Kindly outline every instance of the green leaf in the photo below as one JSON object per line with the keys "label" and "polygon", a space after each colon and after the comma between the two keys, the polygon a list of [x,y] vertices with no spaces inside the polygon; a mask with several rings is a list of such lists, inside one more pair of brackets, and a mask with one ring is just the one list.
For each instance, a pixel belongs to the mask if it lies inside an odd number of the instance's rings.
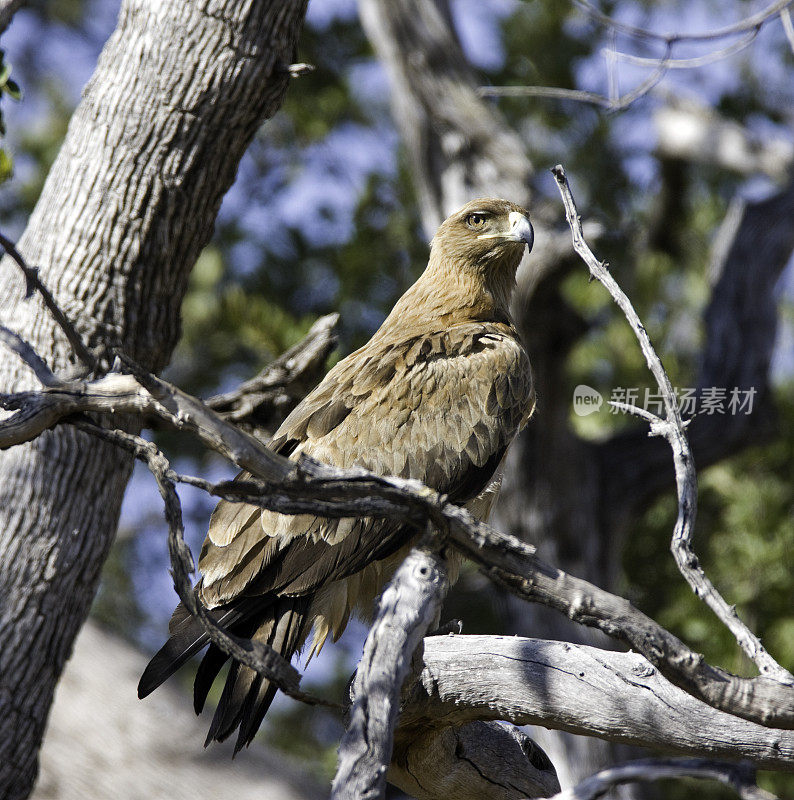
{"label": "green leaf", "polygon": [[13,172],[13,163],[12,159],[4,149],[0,149],[0,185],[10,178]]}
{"label": "green leaf", "polygon": [[6,83],[3,89],[13,100],[20,101],[22,98],[22,93],[21,89],[17,83],[9,78]]}

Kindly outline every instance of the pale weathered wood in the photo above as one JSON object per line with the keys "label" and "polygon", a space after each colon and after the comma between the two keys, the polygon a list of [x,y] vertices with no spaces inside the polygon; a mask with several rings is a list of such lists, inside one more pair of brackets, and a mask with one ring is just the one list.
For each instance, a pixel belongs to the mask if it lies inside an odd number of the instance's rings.
{"label": "pale weathered wood", "polygon": [[752,760],[758,767],[794,772],[794,733],[790,730],[768,728],[711,708],[669,682],[641,654],[615,652],[587,646],[524,637],[464,636],[429,637],[424,643],[424,671],[406,693],[400,725],[440,724],[459,725],[472,720],[508,720],[518,725],[540,725],[629,744],[636,744],[694,756]]}
{"label": "pale weathered wood", "polygon": [[[37,268],[61,308],[74,320],[88,346],[117,343],[150,370],[165,365],[179,334],[179,311],[191,266],[209,238],[223,195],[233,181],[241,156],[262,122],[279,107],[290,78],[289,71],[307,0],[124,0],[117,26],[85,91],[18,249]],[[0,455],[0,771],[0,795],[11,800],[26,797],[36,772],[36,755],[53,691],[75,636],[86,615],[117,523],[121,499],[133,462],[128,454],[67,427]],[[28,342],[60,376],[76,362],[72,350],[37,297],[24,301],[25,283],[6,259],[0,266],[0,320]],[[34,386],[33,374],[14,357],[0,360],[0,385],[6,391]]]}
{"label": "pale weathered wood", "polygon": [[386,771],[391,760],[394,730],[399,712],[402,685],[410,670],[413,655],[429,628],[437,626],[441,607],[448,586],[446,564],[438,542],[427,536],[404,560],[378,601],[376,615],[366,640],[352,688],[353,701],[348,713],[346,731],[340,744],[338,766],[331,793],[332,800],[374,800],[383,796],[386,783]]}
{"label": "pale weathered wood", "polygon": [[697,506],[697,479],[693,456],[674,390],[662,363],[651,342],[646,330],[630,301],[610,273],[607,265],[596,258],[584,238],[581,221],[563,167],[557,164],[552,170],[558,184],[566,210],[566,217],[571,228],[574,248],[584,261],[593,277],[602,283],[625,316],[639,343],[649,369],[656,380],[665,411],[663,419],[643,409],[623,404],[622,409],[649,421],[651,435],[665,438],[672,449],[678,504],[678,513],[672,537],[671,549],[678,568],[698,598],[702,599],[734,636],[747,657],[754,661],[762,676],[771,678],[794,689],[794,676],[776,662],[763,646],[758,638],[738,616],[735,607],[728,604],[704,572],[694,551],[692,542]]}

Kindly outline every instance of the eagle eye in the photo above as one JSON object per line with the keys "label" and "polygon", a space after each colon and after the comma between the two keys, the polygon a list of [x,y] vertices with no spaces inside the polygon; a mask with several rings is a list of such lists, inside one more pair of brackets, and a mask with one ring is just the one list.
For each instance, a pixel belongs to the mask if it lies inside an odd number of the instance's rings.
{"label": "eagle eye", "polygon": [[466,216],[465,220],[466,224],[470,229],[475,230],[481,229],[486,225],[487,219],[485,214],[480,212],[475,212]]}

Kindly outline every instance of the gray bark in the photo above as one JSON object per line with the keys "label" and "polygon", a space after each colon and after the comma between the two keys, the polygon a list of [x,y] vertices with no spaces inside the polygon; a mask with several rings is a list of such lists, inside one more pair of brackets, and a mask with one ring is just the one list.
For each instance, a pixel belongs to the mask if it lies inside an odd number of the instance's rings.
{"label": "gray bark", "polygon": [[424,669],[417,681],[406,691],[408,699],[403,708],[401,724],[408,727],[432,720],[444,720],[445,724],[456,725],[474,720],[499,719],[522,725],[541,725],[628,744],[636,744],[689,755],[734,759],[749,758],[760,767],[794,772],[794,731],[766,727],[709,707],[666,680],[644,657],[636,653],[620,653],[582,645],[516,637],[478,636],[456,636],[425,639]]}
{"label": "gray bark", "polygon": [[[241,156],[260,124],[278,108],[289,80],[287,71],[305,11],[305,0],[239,0],[157,3],[146,0],[129,0],[122,5],[118,26],[102,53],[19,247],[91,344],[110,339],[152,370],[164,367],[179,334],[179,310],[190,268],[209,238],[221,198],[232,182]],[[100,569],[116,528],[122,493],[130,473],[132,458],[112,447],[65,427],[3,454],[0,463],[0,725],[0,795],[11,799],[27,797],[36,773],[36,757],[55,685],[93,598]],[[58,373],[73,365],[69,346],[37,299],[24,300],[22,282],[9,264],[3,263],[0,311],[4,324],[22,334]],[[11,390],[33,385],[33,377],[12,357],[0,365],[0,384]]]}

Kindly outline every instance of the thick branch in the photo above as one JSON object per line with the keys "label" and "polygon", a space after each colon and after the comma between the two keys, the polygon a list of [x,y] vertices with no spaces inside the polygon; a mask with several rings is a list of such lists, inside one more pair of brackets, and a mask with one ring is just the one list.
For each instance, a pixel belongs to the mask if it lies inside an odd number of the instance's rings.
{"label": "thick branch", "polygon": [[532,169],[520,139],[501,118],[498,112],[477,96],[474,72],[468,64],[450,22],[446,2],[426,3],[413,0],[361,0],[359,6],[362,24],[389,75],[392,88],[393,115],[405,143],[418,193],[425,231],[431,236],[446,216],[475,196],[502,196],[523,204],[528,202],[528,179]]}
{"label": "thick branch", "polygon": [[490,636],[429,637],[424,644],[424,670],[406,692],[399,725],[409,731],[424,726],[459,726],[474,720],[508,720],[517,725],[537,725],[628,744],[640,745],[692,756],[733,759],[747,758],[764,768],[794,772],[794,733],[790,730],[768,728],[707,706],[670,682],[640,654],[609,651],[589,646],[529,638]]}
{"label": "thick branch", "polygon": [[[790,140],[782,137],[762,136],[723,116],[713,108],[679,96],[671,94],[660,107],[653,111],[653,120],[657,138],[656,152],[664,158],[681,160],[699,165],[708,164],[746,176],[762,173],[778,180],[785,178],[794,158],[794,148]],[[766,223],[774,225],[776,220],[768,219]]]}
{"label": "thick branch", "polygon": [[439,548],[439,542],[434,543],[428,538],[419,546],[414,548],[398,569],[379,600],[376,616],[367,638],[353,685],[353,702],[346,731],[340,745],[338,770],[332,786],[332,800],[352,800],[356,798],[381,798],[385,790],[387,768],[391,760],[394,730],[399,710],[402,685],[409,672],[413,655],[428,629],[437,624],[447,585],[446,565]]}

